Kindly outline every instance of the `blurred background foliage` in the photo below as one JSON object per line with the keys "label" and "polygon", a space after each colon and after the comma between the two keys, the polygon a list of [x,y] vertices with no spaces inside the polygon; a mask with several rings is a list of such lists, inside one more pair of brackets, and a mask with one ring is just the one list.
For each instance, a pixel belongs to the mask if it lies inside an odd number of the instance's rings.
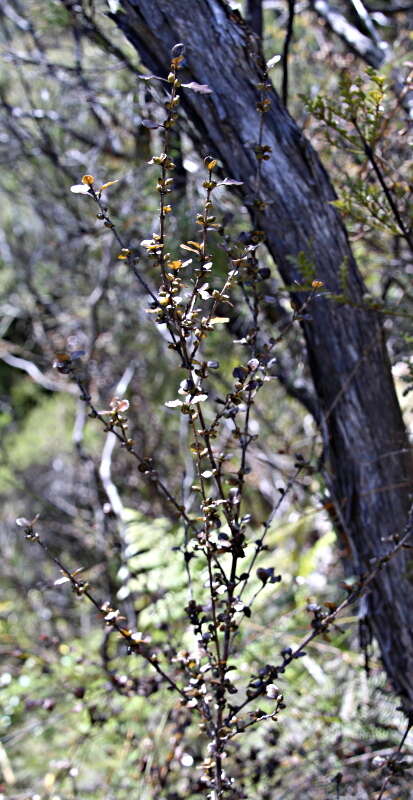
{"label": "blurred background foliage", "polygon": [[[119,254],[111,232],[100,225],[88,198],[73,196],[68,189],[85,173],[119,182],[107,190],[107,203],[129,247],[135,248],[157,228],[157,198],[147,160],[160,149],[158,133],[140,124],[158,115],[163,95],[158,83],[146,80],[136,54],[105,15],[111,2],[5,1],[0,11],[2,62],[0,77],[1,310],[0,331],[1,528],[0,675],[0,798],[64,799],[83,798],[191,799],[201,796],[197,770],[204,744],[187,711],[135,656],[129,657],[113,632],[103,630],[97,613],[56,581],[60,574],[16,533],[15,517],[40,513],[42,530],[50,547],[70,569],[82,567],[96,593],[117,603],[142,631],[174,652],[193,646],[184,612],[188,587],[180,548],[183,532],[154,484],[146,483],[119,447],[107,454],[104,431],[89,418],[71,379],[51,369],[56,351],[85,350],[80,368],[97,408],[104,410],[120,386],[130,401],[129,425],[140,452],[154,461],[176,497],[187,491],[194,477],[185,450],[185,426],[163,404],[174,396],[180,375],[170,351],[145,311],[148,302]],[[326,497],[316,466],[322,450],[313,417],[292,394],[311,391],[299,326],[294,324],[278,345],[274,378],[260,393],[253,425],[259,436],[251,452],[249,491],[253,530],[267,517],[279,492],[292,485],[273,520],[260,566],[275,566],[283,581],[259,595],[253,617],[245,621],[238,642],[237,672],[243,677],[301,639],[309,629],[308,601],[333,602],[342,597],[343,568]],[[290,669],[281,687],[288,705],[277,724],[268,722],[240,742],[237,763],[247,798],[372,798],[380,789],[383,775],[371,761],[373,754],[388,754],[399,743],[402,719],[373,649],[368,675],[358,643],[357,616],[348,616]],[[337,98],[343,69],[369,87],[364,64],[330,33],[308,2],[298,2],[291,48],[289,109],[322,155],[340,196],[351,195],[345,211],[355,251],[371,298],[386,312],[386,333],[408,425],[412,408],[402,380],[410,381],[411,265],[400,252],[399,236],[375,226],[361,189],[371,180],[358,149],[324,134],[322,123],[308,109],[321,92],[327,104]],[[412,70],[407,58],[412,40],[411,8],[386,14],[378,9],[380,32],[394,54],[380,71],[390,87],[383,101],[380,159],[407,207],[411,119],[391,89],[392,69]],[[201,205],[202,171],[189,137],[190,120],[182,119],[174,145],[177,172],[169,235],[175,247],[195,234],[194,215]],[[220,233],[213,244],[218,277],[226,269],[221,237],[242,238],[249,225],[247,213],[230,190],[219,190]],[[288,9],[282,0],[264,1],[264,48],[267,59],[282,53]],[[263,247],[259,261],[272,272],[265,300],[276,336],[290,318],[289,300]],[[219,354],[221,368],[213,388],[221,393],[243,350],[224,329],[211,340],[211,359]],[[389,782],[386,797],[413,798],[407,778]],[[278,63],[270,74],[280,89],[282,69]],[[294,464],[300,455],[307,466],[296,479]],[[354,200],[356,184],[361,190],[361,213]],[[151,266],[144,264],[145,276],[152,283]]]}

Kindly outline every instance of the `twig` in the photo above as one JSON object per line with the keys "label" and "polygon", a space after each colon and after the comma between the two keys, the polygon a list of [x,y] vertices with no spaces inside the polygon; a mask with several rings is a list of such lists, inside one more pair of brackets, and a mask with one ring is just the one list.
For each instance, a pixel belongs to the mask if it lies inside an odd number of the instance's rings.
{"label": "twig", "polygon": [[109,604],[99,602],[89,590],[89,584],[85,582],[77,580],[74,573],[69,571],[60,560],[51,552],[49,548],[34,529],[35,520],[25,526],[25,533],[26,537],[29,541],[37,543],[45,553],[49,560],[53,562],[70,582],[77,595],[86,597],[108,624],[116,630],[127,643],[130,651],[142,656],[158,673],[186,702],[187,698],[186,694],[177,684],[160,666],[157,659],[157,656],[149,653],[147,643],[143,641],[137,642],[133,632],[129,628],[121,626],[116,617],[119,616],[115,610],[111,608]]}
{"label": "twig", "polygon": [[286,34],[284,42],[282,58],[283,71],[282,84],[282,100],[285,107],[288,105],[288,81],[289,77],[288,70],[288,62],[290,45],[292,40],[294,28],[295,4],[295,0],[287,0],[288,6],[288,17]]}
{"label": "twig", "polygon": [[[281,664],[272,668],[270,679],[274,679],[279,673],[283,673],[288,665],[305,654],[305,647],[332,625],[341,612],[365,595],[368,588],[380,570],[392,560],[406,545],[408,540],[413,535],[413,504],[408,514],[408,520],[401,538],[390,552],[381,557],[377,558],[377,562],[367,575],[361,576],[357,587],[330,613],[322,617],[317,618],[313,628],[294,649],[290,649],[285,655]],[[261,695],[265,689],[265,683],[259,689],[248,697],[230,713],[230,718],[241,711],[244,707]],[[409,731],[413,721],[409,717],[410,724]],[[408,730],[403,738],[407,737]]]}
{"label": "twig", "polygon": [[370,37],[365,35],[353,25],[335,8],[329,5],[328,0],[311,0],[311,5],[319,16],[323,18],[331,31],[344,41],[347,47],[363,59],[371,66],[376,69],[380,67],[384,61],[386,56],[386,48],[383,42],[380,48]]}

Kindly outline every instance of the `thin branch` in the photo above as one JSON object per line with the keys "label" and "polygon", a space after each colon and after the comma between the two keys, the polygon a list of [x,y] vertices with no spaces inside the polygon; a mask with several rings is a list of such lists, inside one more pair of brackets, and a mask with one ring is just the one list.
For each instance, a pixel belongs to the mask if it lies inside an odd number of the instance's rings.
{"label": "thin branch", "polygon": [[376,70],[384,63],[386,55],[386,46],[384,42],[381,42],[380,46],[369,37],[364,34],[353,25],[336,9],[330,6],[327,0],[311,0],[311,4],[315,11],[326,23],[328,28],[342,40],[350,50],[360,57]]}
{"label": "thin branch", "polygon": [[294,27],[295,5],[295,0],[287,0],[288,6],[288,16],[286,34],[284,42],[282,58],[283,73],[282,82],[282,100],[285,107],[288,105],[288,82],[289,78],[288,69],[288,65],[289,51],[293,35]]}
{"label": "thin branch", "polygon": [[365,137],[356,119],[351,120],[361,140],[365,154],[373,169],[387,200],[402,235],[406,241],[413,254],[413,240],[411,232],[407,228],[401,215],[399,209],[391,191],[387,184],[385,177],[379,165],[373,149]]}
{"label": "thin branch", "polygon": [[76,390],[72,387],[67,385],[61,384],[46,377],[33,362],[13,355],[9,353],[0,353],[0,359],[5,363],[12,367],[26,372],[32,379],[32,380],[43,388],[49,391],[55,392],[59,391],[71,394],[75,394]]}
{"label": "thin branch", "polygon": [[247,0],[246,16],[246,20],[254,33],[261,39],[263,34],[263,21],[262,4],[262,0]]}
{"label": "thin branch", "polygon": [[[391,551],[383,556],[377,558],[373,568],[365,575],[360,577],[360,581],[354,590],[350,592],[332,612],[314,620],[313,630],[307,634],[299,644],[284,655],[282,664],[272,668],[271,681],[280,673],[284,673],[287,666],[297,659],[305,655],[305,649],[316,637],[326,632],[340,614],[344,610],[364,596],[379,572],[405,547],[411,547],[407,543],[413,533],[413,504],[409,512],[407,523],[401,536]],[[237,714],[250,703],[262,695],[265,690],[265,683],[257,691],[251,694],[238,706],[233,709],[230,714],[230,719]],[[407,710],[411,727],[411,711]]]}
{"label": "thin branch", "polygon": [[79,596],[85,596],[109,625],[116,630],[127,643],[129,650],[143,657],[182,698],[186,701],[187,697],[185,693],[169,675],[161,668],[155,655],[149,651],[145,642],[137,642],[136,637],[133,632],[127,627],[122,626],[117,620],[116,616],[112,617],[112,613],[116,613],[114,609],[109,608],[108,604],[99,602],[90,591],[88,583],[78,580],[73,572],[69,571],[61,561],[56,557],[34,529],[34,520],[33,523],[27,523],[25,530],[26,538],[30,541],[38,544],[42,549],[50,561],[53,562],[70,582],[75,593]]}

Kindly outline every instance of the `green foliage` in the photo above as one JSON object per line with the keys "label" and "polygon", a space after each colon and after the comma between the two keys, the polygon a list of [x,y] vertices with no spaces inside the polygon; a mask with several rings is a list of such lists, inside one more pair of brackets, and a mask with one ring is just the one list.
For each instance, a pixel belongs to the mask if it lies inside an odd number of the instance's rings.
{"label": "green foliage", "polygon": [[[352,152],[360,156],[364,156],[363,138],[373,149],[378,142],[382,134],[382,129],[385,119],[386,79],[371,68],[367,68],[365,75],[353,75],[345,71],[341,74],[338,84],[338,90],[335,96],[328,97],[320,95],[313,99],[306,96],[305,100],[308,110],[319,120],[324,123],[327,129],[326,136],[331,137],[333,132],[337,134],[340,141],[346,143]],[[337,144],[337,138],[329,138],[330,143]]]}
{"label": "green foliage", "polygon": [[295,266],[302,281],[302,286],[286,287],[288,290],[293,291],[298,288],[302,289],[305,291],[310,289],[313,281],[316,277],[316,265],[313,258],[305,252],[301,251],[295,256],[290,256],[289,259],[294,266]]}
{"label": "green foliage", "polygon": [[375,229],[394,236],[406,235],[409,225],[408,219],[404,225],[402,217],[408,213],[407,206],[410,195],[409,187],[399,174],[401,167],[401,159],[398,153],[399,165],[395,166],[389,138],[389,130],[395,117],[395,101],[384,77],[371,68],[367,68],[365,75],[358,75],[345,71],[341,74],[336,93],[328,96],[320,94],[313,98],[307,96],[305,100],[308,111],[323,124],[323,132],[328,143],[335,149],[351,155],[352,161],[347,162],[345,178],[342,182],[339,199],[333,203],[343,215],[358,225]]}

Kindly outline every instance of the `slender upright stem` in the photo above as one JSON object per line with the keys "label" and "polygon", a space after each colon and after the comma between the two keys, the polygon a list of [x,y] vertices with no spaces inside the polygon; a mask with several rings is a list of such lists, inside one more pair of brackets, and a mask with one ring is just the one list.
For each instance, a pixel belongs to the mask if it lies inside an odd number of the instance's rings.
{"label": "slender upright stem", "polygon": [[286,33],[283,50],[282,59],[283,70],[282,87],[282,100],[285,107],[288,105],[288,87],[289,77],[288,68],[289,50],[293,34],[295,10],[295,0],[287,0],[288,4],[288,17]]}

